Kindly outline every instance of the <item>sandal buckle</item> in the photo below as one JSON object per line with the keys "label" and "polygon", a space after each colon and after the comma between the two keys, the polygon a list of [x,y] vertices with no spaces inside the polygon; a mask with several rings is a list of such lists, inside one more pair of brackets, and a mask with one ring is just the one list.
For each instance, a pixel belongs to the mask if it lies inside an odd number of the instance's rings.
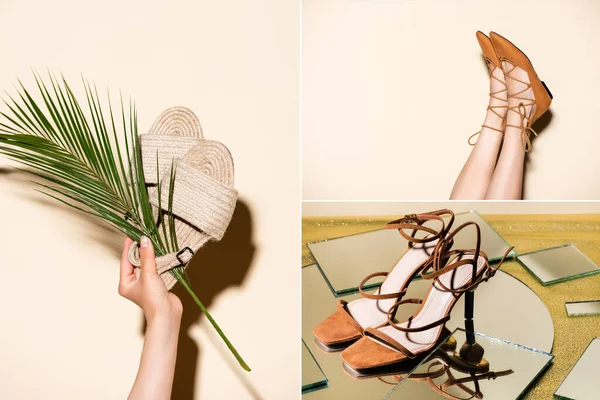
{"label": "sandal buckle", "polygon": [[184,247],[183,249],[179,251],[176,255],[177,260],[180,262],[180,265],[185,265],[185,263],[181,258],[183,254],[185,254],[186,251],[189,251],[191,255],[190,257],[190,261],[193,256],[194,256],[194,252],[191,248],[187,247]]}

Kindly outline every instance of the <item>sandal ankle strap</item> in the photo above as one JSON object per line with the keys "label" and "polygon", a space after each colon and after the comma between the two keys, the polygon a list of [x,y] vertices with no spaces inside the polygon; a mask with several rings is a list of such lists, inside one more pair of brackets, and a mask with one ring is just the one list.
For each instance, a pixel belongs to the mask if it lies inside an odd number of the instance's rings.
{"label": "sandal ankle strap", "polygon": [[[470,221],[463,224],[437,243],[431,258],[431,262],[422,269],[421,273],[422,279],[433,279],[437,289],[459,295],[465,292],[473,290],[480,284],[487,281],[494,276],[514,247],[512,246],[508,248],[495,268],[490,265],[488,256],[480,249],[481,241],[481,232],[477,223]],[[448,287],[440,281],[440,277],[445,274],[465,265],[472,265],[472,271],[471,280],[469,284],[460,288]],[[469,226],[474,226],[476,230],[476,245],[474,249],[451,249],[454,236]],[[481,255],[483,256],[484,264],[482,270],[477,269]],[[471,255],[474,257],[467,259],[462,259],[466,255]],[[432,272],[427,272],[432,269]]]}
{"label": "sandal ankle strap", "polygon": [[[402,237],[407,240],[409,249],[415,244],[421,244],[434,241],[445,237],[452,226],[455,218],[453,211],[446,209],[442,209],[418,214],[410,214],[386,224],[386,229],[397,229]],[[397,292],[382,294],[374,294],[366,293],[363,289],[364,285],[373,277],[382,276],[386,277],[390,272],[375,272],[365,277],[359,284],[358,289],[361,296],[373,300],[383,300],[400,298],[406,293],[406,289]],[[437,221],[442,225],[439,230],[423,225],[429,221]],[[426,232],[428,236],[421,238],[414,237],[419,231]],[[450,216],[448,223],[444,220],[445,216]],[[413,230],[410,235],[405,232],[405,230]]]}
{"label": "sandal ankle strap", "polygon": [[[386,224],[386,229],[397,229],[402,237],[408,241],[408,247],[412,248],[414,244],[421,244],[433,241],[445,237],[452,226],[455,218],[453,211],[446,209],[441,209],[419,214],[410,214]],[[441,225],[441,229],[437,230],[423,225],[429,221],[439,221]],[[429,235],[423,238],[416,238],[417,231],[427,232]],[[451,216],[447,224],[443,216]],[[410,235],[405,232],[405,230],[413,230]]]}

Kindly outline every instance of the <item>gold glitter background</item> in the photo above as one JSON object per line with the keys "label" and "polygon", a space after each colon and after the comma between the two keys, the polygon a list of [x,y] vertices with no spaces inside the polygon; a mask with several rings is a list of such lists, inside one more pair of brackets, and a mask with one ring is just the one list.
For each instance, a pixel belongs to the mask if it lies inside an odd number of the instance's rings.
{"label": "gold glitter background", "polygon": [[[534,291],[544,303],[550,312],[554,325],[554,345],[552,351],[555,357],[552,365],[532,387],[525,397],[527,399],[552,399],[553,394],[592,339],[600,336],[600,316],[567,317],[564,302],[600,299],[600,274],[589,276],[547,286],[543,286],[516,261],[505,262],[501,269],[519,279]],[[520,254],[556,246],[572,243],[595,263],[600,265],[600,215],[481,215]],[[302,266],[315,263],[305,244],[309,243],[383,228],[386,222],[397,218],[397,216],[378,216],[374,217],[304,217],[302,223]]]}

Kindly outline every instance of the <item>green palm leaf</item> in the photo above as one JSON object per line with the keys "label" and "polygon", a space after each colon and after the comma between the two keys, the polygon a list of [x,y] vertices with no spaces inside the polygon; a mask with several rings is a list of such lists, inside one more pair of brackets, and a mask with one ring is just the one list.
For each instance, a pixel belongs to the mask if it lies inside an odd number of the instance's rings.
{"label": "green palm leaf", "polygon": [[[30,168],[23,170],[44,179],[46,183],[38,183],[41,192],[72,207],[97,217],[138,242],[143,235],[153,241],[157,257],[178,250],[172,206],[175,172],[171,166],[168,199],[167,223],[163,223],[160,230],[155,222],[144,179],[137,125],[137,115],[134,105],[130,102],[127,112],[121,96],[120,103],[121,121],[115,120],[112,104],[108,93],[108,110],[106,118],[96,87],[83,79],[86,101],[83,105],[77,99],[64,77],[59,78],[49,73],[49,84],[45,83],[38,74],[34,74],[40,99],[36,100],[20,81],[16,98],[9,96],[4,102],[8,111],[0,111],[0,153]],[[183,267],[169,271],[185,288],[203,312],[245,370],[250,369],[195,294]],[[159,222],[166,214],[159,206]],[[158,199],[162,188],[158,185]]]}

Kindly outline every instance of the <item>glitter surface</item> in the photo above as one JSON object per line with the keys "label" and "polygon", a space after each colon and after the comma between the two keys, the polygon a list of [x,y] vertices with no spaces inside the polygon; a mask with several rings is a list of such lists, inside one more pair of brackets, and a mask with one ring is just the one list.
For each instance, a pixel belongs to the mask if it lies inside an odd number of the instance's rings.
{"label": "glitter surface", "polygon": [[[565,302],[600,299],[600,274],[585,277],[548,286],[543,286],[516,261],[509,261],[502,266],[503,270],[520,280],[534,291],[544,303],[551,314],[555,329],[554,344],[552,352],[555,356],[554,362],[547,372],[536,382],[524,398],[529,399],[552,399],[554,392],[592,339],[600,336],[600,316],[568,317],[565,311]],[[600,215],[483,215],[493,228],[519,253],[524,253],[551,247],[572,243],[594,262],[600,266]],[[383,228],[387,222],[396,218],[396,216],[376,216],[372,217],[338,217],[334,218],[318,217],[303,218],[302,266],[315,263],[305,245],[309,243]]]}

